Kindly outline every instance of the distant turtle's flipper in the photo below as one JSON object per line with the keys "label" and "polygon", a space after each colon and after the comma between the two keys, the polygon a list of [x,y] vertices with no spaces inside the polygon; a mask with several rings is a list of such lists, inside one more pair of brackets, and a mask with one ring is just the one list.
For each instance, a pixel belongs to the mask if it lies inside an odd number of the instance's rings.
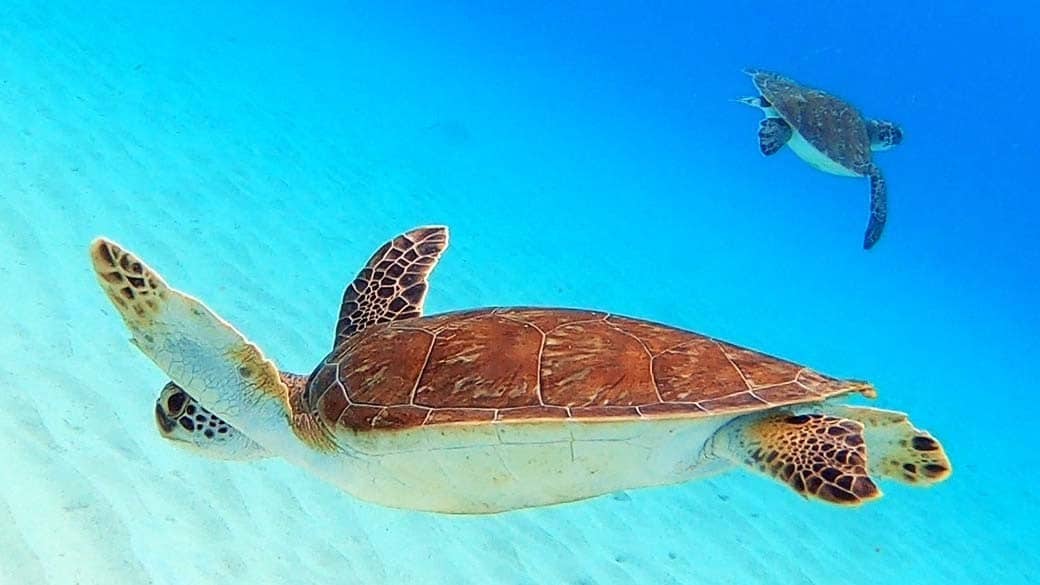
{"label": "distant turtle's flipper", "polygon": [[873,165],[868,174],[870,182],[870,216],[864,237],[863,247],[870,250],[880,238],[887,219],[887,184],[879,168]]}
{"label": "distant turtle's flipper", "polygon": [[727,458],[749,469],[763,473],[787,485],[802,496],[841,505],[858,505],[880,497],[882,492],[868,475],[866,442],[863,435],[864,425],[857,421],[834,416],[818,414],[796,414],[780,412],[761,417],[751,416],[738,418],[718,431],[713,442],[714,454]]}
{"label": "distant turtle's flipper", "polygon": [[792,129],[790,125],[782,119],[778,118],[765,118],[760,122],[758,135],[760,144],[760,149],[763,155],[768,156],[772,155],[779,151],[790,139],[792,135]]}
{"label": "distant turtle's flipper", "polygon": [[763,109],[770,108],[771,104],[763,96],[756,96],[754,97],[747,97],[737,98],[736,101],[755,108]]}
{"label": "distant turtle's flipper", "polygon": [[833,405],[826,408],[828,414],[849,418],[864,424],[864,434],[870,456],[869,470],[873,475],[921,487],[925,487],[943,481],[951,474],[952,466],[942,446],[932,435],[913,426],[905,413],[872,408],[842,405]]}
{"label": "distant turtle's flipper", "polygon": [[338,346],[347,337],[373,324],[421,316],[428,287],[427,280],[448,244],[448,232],[446,227],[432,226],[415,229],[400,235],[377,250],[345,291],[337,324],[334,347]]}

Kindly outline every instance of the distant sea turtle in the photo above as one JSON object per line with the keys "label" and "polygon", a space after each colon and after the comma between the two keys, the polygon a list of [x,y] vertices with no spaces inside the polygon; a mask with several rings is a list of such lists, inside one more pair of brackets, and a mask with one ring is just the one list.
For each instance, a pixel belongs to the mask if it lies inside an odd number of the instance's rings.
{"label": "distant sea turtle", "polygon": [[747,70],[761,96],[739,99],[742,103],[762,109],[766,116],[759,124],[760,151],[767,156],[775,154],[786,144],[802,159],[821,171],[843,176],[870,177],[870,218],[865,233],[863,247],[868,250],[875,245],[882,233],[887,217],[887,191],[886,182],[879,168],[872,160],[872,151],[887,150],[901,143],[903,138],[902,130],[892,122],[864,118],[853,106],[841,99],[817,89],[807,87],[779,74],[760,70]]}
{"label": "distant sea turtle", "polygon": [[952,468],[938,440],[911,425],[906,414],[835,403],[850,394],[876,395],[870,383],[828,377],[801,366],[680,329],[600,312],[542,308],[492,308],[421,317],[429,275],[449,241],[444,227],[416,228],[386,244],[372,258],[345,293],[331,351],[308,376],[279,372],[257,347],[198,300],[172,288],[150,267],[114,242],[99,237],[89,250],[98,281],[132,333],[132,342],[172,378],[156,404],[156,420],[164,435],[207,455],[231,460],[280,455],[361,499],[393,507],[447,513],[482,514],[575,501],[632,488],[680,483],[737,467],[763,472],[808,498],[852,506],[881,496],[873,477],[926,486],[947,478]]}

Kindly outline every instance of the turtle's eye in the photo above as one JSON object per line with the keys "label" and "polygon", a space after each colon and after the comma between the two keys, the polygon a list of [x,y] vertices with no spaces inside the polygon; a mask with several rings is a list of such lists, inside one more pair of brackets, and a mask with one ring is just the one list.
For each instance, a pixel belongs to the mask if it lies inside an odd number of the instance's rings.
{"label": "turtle's eye", "polygon": [[178,392],[173,394],[168,398],[167,403],[168,411],[175,416],[180,412],[184,405],[186,400],[186,394],[182,392]]}

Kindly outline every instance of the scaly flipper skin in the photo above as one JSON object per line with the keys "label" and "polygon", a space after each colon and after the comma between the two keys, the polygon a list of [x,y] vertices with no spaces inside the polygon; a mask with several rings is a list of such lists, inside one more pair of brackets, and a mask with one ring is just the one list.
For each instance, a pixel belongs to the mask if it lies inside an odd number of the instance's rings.
{"label": "scaly flipper skin", "polygon": [[766,118],[760,121],[758,134],[760,145],[760,150],[764,156],[771,156],[780,150],[789,141],[792,136],[793,132],[792,128],[783,120],[779,118]]}
{"label": "scaly flipper skin", "polygon": [[338,346],[348,337],[374,324],[417,317],[421,316],[428,288],[428,278],[448,245],[448,229],[441,226],[429,226],[412,230],[395,238],[376,251],[345,291],[336,330],[334,348]]}
{"label": "scaly flipper skin", "polygon": [[[99,284],[118,311],[132,334],[132,342],[175,382],[208,410],[252,437],[257,433],[276,434],[280,440],[291,434],[287,389],[273,363],[233,327],[193,297],[170,288],[162,278],[142,261],[110,240],[99,238],[90,245],[90,254]],[[316,449],[324,450],[333,448],[330,438],[308,431],[298,438]]]}
{"label": "scaly flipper skin", "polygon": [[829,414],[850,418],[863,424],[865,428],[864,434],[869,450],[869,470],[872,475],[922,487],[938,483],[948,478],[952,472],[952,466],[941,444],[927,432],[915,428],[904,413],[871,408],[842,405],[831,405],[826,409]]}
{"label": "scaly flipper skin", "polygon": [[853,420],[822,414],[793,414],[780,412],[760,417],[745,417],[737,419],[719,431],[715,443],[716,452],[746,467],[768,475],[786,484],[802,496],[841,505],[858,505],[880,497],[882,493],[868,474],[867,450],[863,424]]}
{"label": "scaly flipper skin", "polygon": [[877,243],[881,236],[887,220],[887,183],[879,168],[872,165],[867,174],[870,181],[870,216],[864,236],[863,248],[869,250]]}

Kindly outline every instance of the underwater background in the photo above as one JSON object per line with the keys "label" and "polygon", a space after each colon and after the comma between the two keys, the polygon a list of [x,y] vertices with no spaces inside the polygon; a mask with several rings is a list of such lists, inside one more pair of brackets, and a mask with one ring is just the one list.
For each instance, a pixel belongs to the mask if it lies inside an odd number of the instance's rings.
{"label": "underwater background", "polygon": [[[627,584],[1032,583],[1040,580],[1037,477],[1038,247],[1036,75],[1038,8],[1028,3],[819,2],[413,3],[4,0],[0,13],[0,584],[379,583]],[[853,511],[806,501],[776,482],[740,471],[681,486],[634,491],[576,504],[484,517],[446,517],[387,509],[361,502],[278,460],[235,464],[201,459],[171,446],[156,433],[151,409],[166,377],[127,342],[128,334],[93,278],[86,251],[91,238],[105,234],[140,254],[174,286],[199,297],[247,335],[285,370],[309,372],[328,349],[343,288],[374,250],[395,234],[421,224],[448,224],[453,242],[432,279],[427,312],[511,304],[589,307],[674,324],[809,365],[833,375],[870,379],[880,389],[876,406],[902,410],[942,440],[955,466],[951,479],[928,491],[885,482],[885,498]],[[876,157],[889,182],[889,224],[877,248],[861,250],[868,182],[819,173],[786,150],[766,160],[756,146],[759,113],[732,100],[754,93],[744,67],[769,68],[845,97],[869,115],[902,123],[905,143]]]}

